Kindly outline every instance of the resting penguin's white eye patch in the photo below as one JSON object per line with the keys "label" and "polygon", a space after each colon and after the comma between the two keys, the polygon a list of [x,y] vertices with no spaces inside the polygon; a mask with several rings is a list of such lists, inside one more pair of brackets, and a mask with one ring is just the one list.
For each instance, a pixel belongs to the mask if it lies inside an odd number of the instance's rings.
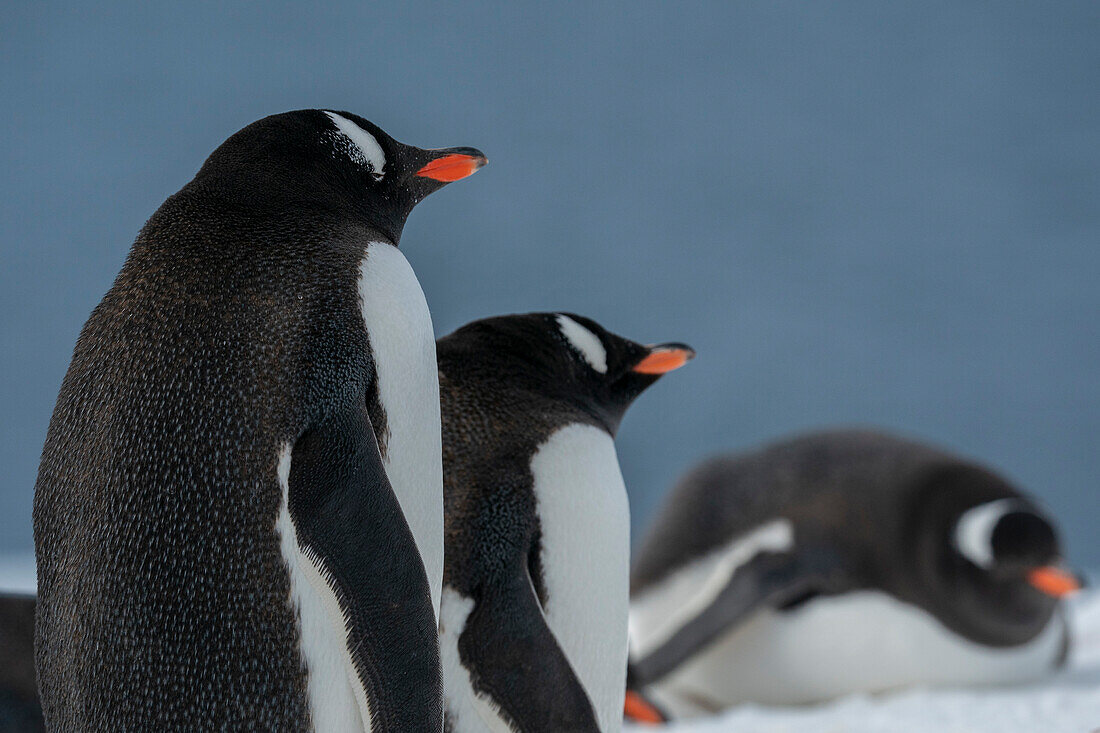
{"label": "resting penguin's white eye patch", "polygon": [[1017,499],[1008,498],[989,502],[973,507],[961,515],[956,524],[954,539],[956,547],[962,555],[980,567],[989,568],[993,562],[992,535],[999,521],[1007,514],[1020,509],[1020,503]]}
{"label": "resting penguin's white eye patch", "polygon": [[607,373],[607,357],[606,350],[599,338],[588,329],[567,316],[558,313],[557,320],[562,334],[570,344],[586,361],[594,370],[600,373]]}
{"label": "resting penguin's white eye patch", "polygon": [[384,174],[383,170],[386,162],[384,152],[375,137],[350,120],[334,112],[326,111],[325,113],[333,121],[340,133],[337,137],[338,150],[352,158],[358,164],[371,166],[373,177],[377,180],[382,178]]}

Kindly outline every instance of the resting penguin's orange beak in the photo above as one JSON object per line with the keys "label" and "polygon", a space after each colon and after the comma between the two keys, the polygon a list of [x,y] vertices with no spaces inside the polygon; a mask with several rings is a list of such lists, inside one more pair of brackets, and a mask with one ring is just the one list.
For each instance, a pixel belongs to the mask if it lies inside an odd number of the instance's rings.
{"label": "resting penguin's orange beak", "polygon": [[479,152],[470,149],[470,152],[456,153],[451,153],[430,161],[416,172],[416,176],[429,178],[437,181],[447,183],[460,180],[471,175],[487,163],[487,158]]}
{"label": "resting penguin's orange beak", "polygon": [[651,724],[659,724],[664,722],[664,718],[659,711],[640,695],[632,690],[628,690],[625,697],[624,714],[627,719],[636,722]]}
{"label": "resting penguin's orange beak", "polygon": [[656,375],[663,374],[681,367],[696,356],[694,350],[683,344],[657,344],[649,347],[649,354],[632,367],[632,371],[643,374]]}
{"label": "resting penguin's orange beak", "polygon": [[1043,593],[1055,597],[1061,597],[1081,589],[1081,581],[1071,573],[1056,566],[1050,565],[1032,569],[1027,576],[1028,582]]}

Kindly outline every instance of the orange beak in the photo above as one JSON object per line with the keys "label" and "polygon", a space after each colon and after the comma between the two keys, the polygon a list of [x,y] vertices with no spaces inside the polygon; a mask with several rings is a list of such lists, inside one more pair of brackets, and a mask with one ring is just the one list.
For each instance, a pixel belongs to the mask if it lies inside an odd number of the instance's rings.
{"label": "orange beak", "polygon": [[664,718],[660,712],[640,695],[629,689],[626,693],[624,709],[625,717],[631,721],[650,724],[659,724],[664,722]]}
{"label": "orange beak", "polygon": [[1062,597],[1081,589],[1081,583],[1073,574],[1055,566],[1051,565],[1032,569],[1027,576],[1028,582],[1041,592],[1054,597]]}
{"label": "orange beak", "polygon": [[452,153],[430,161],[416,172],[416,176],[429,178],[441,182],[447,183],[460,180],[471,175],[487,163],[486,156],[478,154]]}
{"label": "orange beak", "polygon": [[682,344],[662,344],[649,347],[651,352],[631,369],[637,373],[652,375],[660,375],[679,368],[696,356],[694,350]]}

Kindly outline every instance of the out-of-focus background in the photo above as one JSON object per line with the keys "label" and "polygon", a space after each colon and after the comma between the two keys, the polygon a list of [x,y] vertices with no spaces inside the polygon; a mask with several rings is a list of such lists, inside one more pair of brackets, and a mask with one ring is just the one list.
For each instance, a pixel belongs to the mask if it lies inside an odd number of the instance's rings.
{"label": "out-of-focus background", "polygon": [[829,424],[876,424],[945,445],[995,466],[1042,499],[1063,524],[1075,565],[1100,565],[1096,483],[1100,474],[1100,14],[1097,2],[840,2],[520,4],[503,2],[374,4],[340,0],[321,4],[189,3],[8,3],[0,35],[0,553],[30,550],[32,488],[47,423],[79,329],[114,277],[142,223],[229,133],[266,114],[302,107],[347,109],[370,118],[399,139],[422,146],[475,145],[490,155],[490,167],[422,204],[411,217],[401,245],[424,285],[440,335],[475,317],[527,310],[574,310],[638,341],[683,340],[698,348],[699,359],[644,394],[625,421],[618,444],[638,530],[678,472],[708,453],[756,444],[779,434]]}

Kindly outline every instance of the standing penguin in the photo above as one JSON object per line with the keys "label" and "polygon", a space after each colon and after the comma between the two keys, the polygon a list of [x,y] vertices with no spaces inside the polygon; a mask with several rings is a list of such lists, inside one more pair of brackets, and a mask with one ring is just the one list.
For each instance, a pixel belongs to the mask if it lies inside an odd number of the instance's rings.
{"label": "standing penguin", "polygon": [[445,682],[448,729],[454,733],[470,731],[616,731],[621,725],[627,653],[629,510],[613,439],[626,408],[661,375],[684,364],[694,353],[680,343],[644,346],[614,335],[587,318],[569,314],[537,313],[486,319],[466,325],[438,342],[444,437],[446,559],[440,633]]}
{"label": "standing penguin", "polygon": [[144,226],[111,290],[93,312],[80,336],[49,427],[36,487],[34,517],[38,575],[36,655],[44,714],[50,730],[221,730],[430,731],[442,726],[442,699],[433,595],[442,567],[442,483],[438,394],[432,326],[421,288],[397,245],[409,211],[428,194],[477,170],[486,158],[473,148],[426,150],[401,144],[365,119],[344,112],[302,110],[264,118],[233,135],[210,156],[192,181],[165,202]]}
{"label": "standing penguin", "polygon": [[[829,431],[774,444],[749,454],[711,459],[688,473],[671,492],[640,547],[632,571],[631,636],[631,685],[674,717],[709,713],[740,702],[807,703],[859,691],[873,692],[913,684],[996,684],[1032,679],[1058,667],[1067,656],[1068,634],[1058,598],[1080,584],[1061,567],[1061,552],[1054,527],[1033,502],[991,471],[931,447],[872,431]],[[646,716],[643,700],[632,694],[628,699]]]}

